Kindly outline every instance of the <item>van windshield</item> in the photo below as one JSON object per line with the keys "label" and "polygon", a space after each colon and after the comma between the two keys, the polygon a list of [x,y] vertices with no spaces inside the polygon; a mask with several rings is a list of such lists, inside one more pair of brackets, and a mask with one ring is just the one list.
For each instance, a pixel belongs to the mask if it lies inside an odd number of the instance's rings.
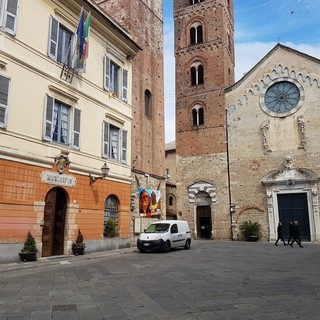
{"label": "van windshield", "polygon": [[166,223],[158,223],[156,224],[151,224],[145,231],[145,233],[160,233],[167,232],[169,228],[170,224]]}

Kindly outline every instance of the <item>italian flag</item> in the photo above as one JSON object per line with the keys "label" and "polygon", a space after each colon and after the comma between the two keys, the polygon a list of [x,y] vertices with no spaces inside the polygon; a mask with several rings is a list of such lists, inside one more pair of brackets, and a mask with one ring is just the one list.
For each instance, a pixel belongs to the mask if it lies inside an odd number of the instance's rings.
{"label": "italian flag", "polygon": [[85,60],[88,58],[89,48],[89,36],[90,30],[91,14],[91,10],[88,14],[86,19],[84,23],[84,28],[83,33],[84,37],[83,52],[82,57],[81,55],[80,60],[84,61]]}

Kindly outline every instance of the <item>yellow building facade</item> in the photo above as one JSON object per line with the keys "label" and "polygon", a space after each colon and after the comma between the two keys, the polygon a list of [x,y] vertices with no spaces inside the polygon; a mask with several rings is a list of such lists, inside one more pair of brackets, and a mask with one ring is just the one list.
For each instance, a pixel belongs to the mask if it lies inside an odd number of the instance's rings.
{"label": "yellow building facade", "polygon": [[[131,145],[132,101],[132,59],[140,49],[128,33],[90,1],[52,1],[40,0],[18,1],[4,0],[0,9],[0,169],[0,262],[15,261],[30,229],[36,240],[40,256],[62,255],[71,253],[71,247],[80,229],[84,237],[87,252],[130,245]],[[84,25],[90,22],[89,39],[85,38],[85,44],[90,43],[88,59],[79,60],[79,38],[79,26],[82,17]],[[117,237],[113,239],[104,237],[104,225],[110,218],[117,222]],[[103,166],[110,170],[103,178],[101,170]]]}

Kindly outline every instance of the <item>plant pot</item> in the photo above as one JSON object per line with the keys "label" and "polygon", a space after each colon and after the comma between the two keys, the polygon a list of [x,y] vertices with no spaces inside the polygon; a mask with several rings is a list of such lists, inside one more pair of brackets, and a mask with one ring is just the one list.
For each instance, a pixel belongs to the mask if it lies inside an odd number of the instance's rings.
{"label": "plant pot", "polygon": [[73,254],[77,256],[78,255],[84,255],[84,249],[86,248],[82,247],[73,247],[72,250]]}
{"label": "plant pot", "polygon": [[35,252],[19,252],[19,256],[21,261],[24,262],[36,261],[37,259],[37,253]]}

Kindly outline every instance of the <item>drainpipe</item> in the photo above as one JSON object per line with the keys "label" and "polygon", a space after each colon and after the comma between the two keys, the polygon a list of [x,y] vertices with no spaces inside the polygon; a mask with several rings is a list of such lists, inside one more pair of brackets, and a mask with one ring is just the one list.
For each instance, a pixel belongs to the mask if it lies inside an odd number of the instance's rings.
{"label": "drainpipe", "polygon": [[233,215],[235,211],[235,207],[231,200],[231,190],[230,177],[229,152],[229,143],[228,138],[229,140],[228,133],[228,113],[227,108],[225,109],[226,115],[225,113],[226,118],[226,122],[225,120],[226,126],[226,136],[227,162],[227,167],[228,185],[229,203],[230,222],[231,232],[231,240],[233,240],[235,239],[233,233],[234,228],[233,227],[233,220],[232,215]]}

